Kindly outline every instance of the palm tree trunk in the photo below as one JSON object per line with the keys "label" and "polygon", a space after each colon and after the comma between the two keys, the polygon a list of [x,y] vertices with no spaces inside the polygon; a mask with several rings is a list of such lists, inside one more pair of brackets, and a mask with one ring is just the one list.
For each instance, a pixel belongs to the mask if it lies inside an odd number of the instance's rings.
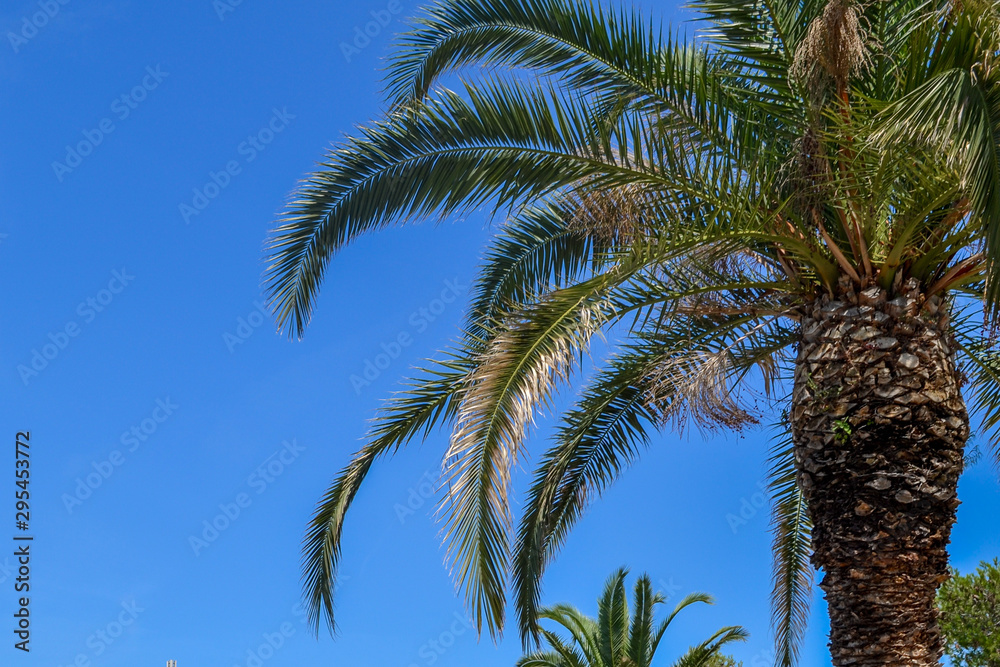
{"label": "palm tree trunk", "polygon": [[822,583],[831,619],[830,647],[834,666],[939,666],[943,648],[934,603],[937,588],[947,576],[947,546],[957,507],[957,483],[963,467],[963,449],[969,433],[967,411],[960,392],[961,379],[954,360],[955,345],[948,331],[948,309],[939,296],[924,299],[915,280],[908,281],[896,299],[876,286],[858,293],[844,286],[834,300],[826,295],[805,309],[796,369],[791,418],[799,480],[813,520],[813,565],[824,570]]}

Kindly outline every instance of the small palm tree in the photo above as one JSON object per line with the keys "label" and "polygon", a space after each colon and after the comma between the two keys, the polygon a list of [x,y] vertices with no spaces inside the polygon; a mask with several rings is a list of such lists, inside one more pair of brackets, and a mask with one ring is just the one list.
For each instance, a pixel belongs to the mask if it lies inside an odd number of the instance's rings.
{"label": "small palm tree", "polygon": [[[666,630],[680,611],[697,602],[712,604],[711,596],[699,593],[686,596],[668,617],[658,624],[655,619],[655,608],[666,601],[660,593],[654,593],[648,576],[643,575],[634,583],[634,611],[630,611],[625,586],[627,570],[619,569],[608,580],[598,602],[598,619],[590,618],[569,605],[558,605],[541,609],[540,618],[555,622],[569,633],[569,641],[546,629],[539,630],[549,648],[525,655],[517,663],[517,667],[649,667]],[[744,641],[748,635],[742,627],[733,626],[723,628],[701,643],[690,648],[686,654],[673,663],[674,667],[709,667],[718,664],[722,647],[734,641]]]}
{"label": "small palm tree", "polygon": [[[499,635],[510,595],[524,642],[536,640],[541,577],[584,509],[638,459],[656,431],[690,423],[736,430],[772,416],[786,431],[775,440],[771,480],[776,502],[774,615],[780,665],[794,664],[808,609],[812,565],[823,570],[834,666],[937,666],[943,650],[934,603],[936,589],[949,573],[947,551],[970,420],[966,396],[988,432],[1000,419],[1000,359],[991,330],[1000,320],[1000,10],[997,0],[692,0],[706,30],[683,41],[634,13],[576,0],[441,0],[419,18],[388,65],[389,112],[342,146],[299,189],[270,241],[267,289],[280,327],[300,336],[309,321],[326,266],[356,238],[391,225],[486,206],[509,217],[485,257],[462,336],[379,411],[369,440],[334,481],[316,512],[305,543],[305,587],[314,623],[333,619],[333,596],[346,514],[373,463],[446,424],[452,436],[444,451],[442,513],[453,572],[477,627]],[[575,380],[597,333],[618,343],[581,392],[539,464],[516,528],[509,498],[511,473],[526,454],[533,417],[549,408],[554,391]]]}

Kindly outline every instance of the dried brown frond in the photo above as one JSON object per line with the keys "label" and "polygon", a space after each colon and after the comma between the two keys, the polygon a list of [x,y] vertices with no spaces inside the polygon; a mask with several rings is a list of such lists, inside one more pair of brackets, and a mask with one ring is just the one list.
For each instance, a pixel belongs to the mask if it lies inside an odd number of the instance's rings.
{"label": "dried brown frond", "polygon": [[731,279],[743,279],[755,281],[781,280],[780,272],[773,262],[757,251],[744,247],[734,246],[728,243],[717,248],[711,258],[712,269],[720,276],[727,276]]}
{"label": "dried brown frond", "polygon": [[493,498],[499,515],[509,520],[509,509],[506,498],[512,468],[517,464],[521,447],[537,412],[547,405],[557,385],[567,380],[577,358],[592,336],[597,333],[603,320],[599,306],[587,305],[580,308],[578,327],[574,335],[549,338],[533,358],[526,360],[520,343],[521,327],[530,325],[530,320],[511,324],[509,329],[495,338],[480,358],[476,368],[470,375],[443,464],[443,476],[449,483],[448,493],[441,506],[458,504],[480,480],[472,472],[483,454],[492,458],[496,466],[498,495]]}
{"label": "dried brown frond", "polygon": [[574,213],[568,225],[570,229],[591,238],[600,246],[607,247],[630,244],[642,230],[646,211],[645,196],[637,186],[628,185],[612,189],[595,189],[575,197],[572,203]]}
{"label": "dried brown frond", "polygon": [[823,147],[814,129],[810,127],[805,133],[794,142],[790,161],[784,166],[786,187],[790,190],[797,210],[805,211],[815,207],[825,200],[828,196],[832,180],[829,163],[825,156]]}
{"label": "dried brown frond", "polygon": [[830,0],[821,15],[812,21],[805,37],[796,50],[790,75],[815,93],[821,95],[827,80],[832,80],[839,90],[846,87],[850,75],[867,67],[870,61],[868,50],[869,34],[862,24],[863,16],[852,0]]}
{"label": "dried brown frond", "polygon": [[720,428],[739,430],[759,423],[759,419],[741,406],[736,400],[727,380],[730,370],[728,350],[718,352],[696,351],[688,355],[667,358],[646,377],[646,404],[664,426],[671,425],[680,432],[691,419],[699,428],[710,431]]}

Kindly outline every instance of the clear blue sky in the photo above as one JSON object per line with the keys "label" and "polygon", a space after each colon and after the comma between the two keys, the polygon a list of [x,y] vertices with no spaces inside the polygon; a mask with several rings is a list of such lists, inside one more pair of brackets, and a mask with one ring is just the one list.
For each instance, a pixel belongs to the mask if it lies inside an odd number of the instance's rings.
{"label": "clear blue sky", "polygon": [[[32,438],[32,652],[26,656],[12,648],[12,557],[0,557],[0,665],[82,667],[161,667],[171,658],[181,667],[250,667],[267,634],[280,649],[263,652],[263,665],[373,664],[399,666],[512,665],[520,650],[513,634],[497,647],[464,630],[461,607],[445,569],[429,501],[402,519],[396,509],[437,465],[447,433],[378,467],[360,494],[346,528],[339,640],[309,638],[292,608],[299,600],[299,543],[315,502],[359,443],[373,410],[408,368],[455,336],[470,279],[490,232],[484,216],[399,229],[366,239],[338,258],[329,271],[314,322],[303,343],[281,339],[257,313],[264,235],[296,182],[321,157],[323,148],[380,111],[379,70],[399,17],[416,12],[418,0],[387,1],[327,2],[246,0],[224,12],[211,0],[159,3],[122,0],[8,0],[0,13],[0,71],[4,92],[0,106],[0,284],[5,285],[0,333],[0,400],[5,454],[0,459],[0,544],[8,544],[13,530],[13,444],[15,431],[30,430]],[[603,579],[619,564],[646,571],[673,596],[701,589],[717,596],[717,606],[690,611],[667,639],[666,659],[722,624],[745,624],[753,638],[735,654],[756,667],[768,650],[769,533],[764,509],[733,530],[726,517],[752,506],[766,465],[763,433],[704,439],[697,434],[659,437],[647,456],[583,519],[545,583],[545,600],[572,602],[591,612]],[[1000,505],[994,474],[985,462],[966,475],[952,553],[963,569],[1000,553],[995,521]],[[361,392],[349,381],[402,332],[413,342]],[[393,21],[348,61],[340,45],[372,19],[372,11]],[[817,604],[803,665],[825,665],[825,620]],[[680,16],[672,0],[645,3],[649,13],[672,21]],[[434,301],[449,288],[462,294],[450,305]],[[205,533],[206,520],[225,529]]]}

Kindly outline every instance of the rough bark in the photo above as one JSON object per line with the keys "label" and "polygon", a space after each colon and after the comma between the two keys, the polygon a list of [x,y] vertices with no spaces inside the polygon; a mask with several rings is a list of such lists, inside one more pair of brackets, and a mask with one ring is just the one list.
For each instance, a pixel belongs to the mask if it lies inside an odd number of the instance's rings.
{"label": "rough bark", "polygon": [[939,666],[943,648],[934,604],[935,592],[947,575],[947,546],[957,507],[957,483],[963,467],[963,449],[969,433],[968,414],[960,392],[961,379],[954,358],[955,345],[949,332],[947,307],[937,295],[925,300],[916,281],[910,280],[894,295],[875,287],[857,293],[843,285],[835,298],[822,297],[804,311],[790,416],[799,476],[813,522],[813,564],[825,572],[821,585],[828,603],[831,623],[830,646],[834,666]]}

